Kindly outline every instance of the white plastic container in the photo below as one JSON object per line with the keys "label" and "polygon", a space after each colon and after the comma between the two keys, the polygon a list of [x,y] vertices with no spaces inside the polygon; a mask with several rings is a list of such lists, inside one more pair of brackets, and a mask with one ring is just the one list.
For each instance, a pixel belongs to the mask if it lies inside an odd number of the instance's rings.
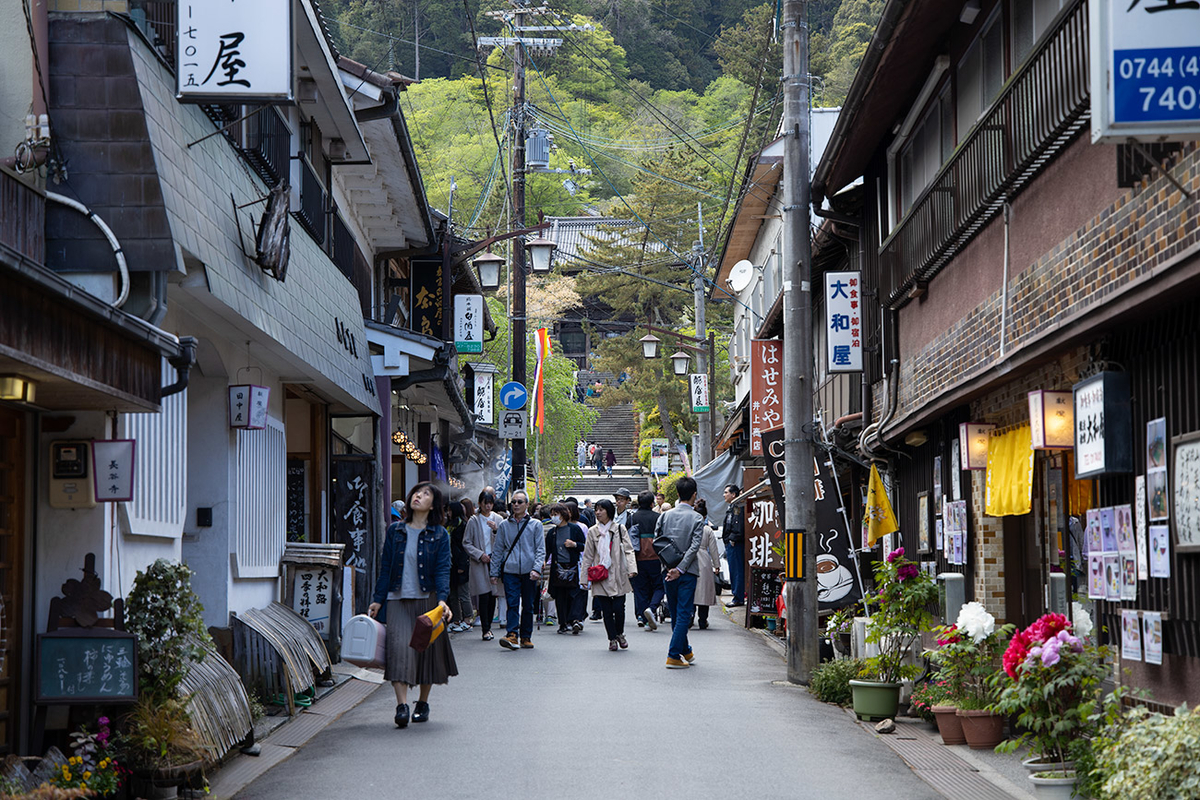
{"label": "white plastic container", "polygon": [[341,653],[343,660],[360,667],[382,668],[385,664],[386,626],[366,615],[355,615],[344,626]]}

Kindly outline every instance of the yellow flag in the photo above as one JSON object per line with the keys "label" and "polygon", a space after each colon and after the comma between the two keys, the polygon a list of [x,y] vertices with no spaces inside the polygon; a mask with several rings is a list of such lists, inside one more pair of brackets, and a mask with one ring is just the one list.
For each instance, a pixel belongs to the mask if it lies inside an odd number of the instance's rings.
{"label": "yellow flag", "polygon": [[883,483],[876,466],[872,463],[866,502],[866,514],[868,522],[868,546],[872,546],[883,536],[897,531],[898,527],[895,516],[889,502]]}

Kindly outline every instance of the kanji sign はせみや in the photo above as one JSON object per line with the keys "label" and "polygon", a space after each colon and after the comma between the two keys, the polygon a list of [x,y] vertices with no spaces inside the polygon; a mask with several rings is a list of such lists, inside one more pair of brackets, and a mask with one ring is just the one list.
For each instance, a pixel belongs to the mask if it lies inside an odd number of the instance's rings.
{"label": "kanji sign \u306f\u305b\u307f\u3084", "polygon": [[827,367],[829,372],[850,372],[862,370],[862,339],[863,338],[860,271],[830,272],[825,275],[826,335],[827,345]]}
{"label": "kanji sign \u306f\u305b\u307f\u3084", "polygon": [[751,343],[750,448],[750,455],[763,455],[762,433],[782,425],[782,385],[783,381],[782,366],[783,342],[777,339],[765,340],[753,339]]}
{"label": "kanji sign \u306f\u305b\u307f\u3084", "polygon": [[293,99],[292,55],[293,37],[290,0],[255,0],[251,2],[235,2],[231,0],[180,0],[176,3],[177,99],[186,102],[245,102],[251,100],[270,100],[289,101]]}

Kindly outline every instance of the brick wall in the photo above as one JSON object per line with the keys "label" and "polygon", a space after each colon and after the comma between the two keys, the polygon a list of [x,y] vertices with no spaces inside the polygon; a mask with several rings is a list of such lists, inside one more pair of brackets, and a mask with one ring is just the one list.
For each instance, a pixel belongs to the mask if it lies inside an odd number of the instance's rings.
{"label": "brick wall", "polygon": [[[1122,292],[1146,280],[1169,261],[1200,243],[1200,204],[1190,203],[1158,172],[1139,189],[1126,192],[1009,281],[1006,353],[1000,354],[1001,291],[994,292],[916,354],[901,361],[899,418],[918,410],[935,397],[993,367],[1001,357],[1007,358],[1083,314],[1116,299]],[[1172,175],[1192,193],[1200,192],[1200,144],[1188,143],[1170,168]]]}

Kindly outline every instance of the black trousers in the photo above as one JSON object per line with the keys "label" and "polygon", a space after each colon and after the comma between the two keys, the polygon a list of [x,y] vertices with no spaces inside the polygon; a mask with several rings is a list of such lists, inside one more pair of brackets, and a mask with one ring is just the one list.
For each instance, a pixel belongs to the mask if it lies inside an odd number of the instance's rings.
{"label": "black trousers", "polygon": [[582,622],[587,617],[586,602],[586,593],[577,585],[557,585],[551,584],[549,591],[556,604],[559,628],[569,627],[572,623],[578,621]]}
{"label": "black trousers", "polygon": [[624,633],[626,596],[622,595],[610,597],[595,595],[594,600],[599,604],[608,639],[613,640]]}
{"label": "black trousers", "polygon": [[482,632],[490,632],[494,615],[496,610],[496,595],[489,592],[478,596],[478,606],[477,610],[479,618],[481,622]]}

